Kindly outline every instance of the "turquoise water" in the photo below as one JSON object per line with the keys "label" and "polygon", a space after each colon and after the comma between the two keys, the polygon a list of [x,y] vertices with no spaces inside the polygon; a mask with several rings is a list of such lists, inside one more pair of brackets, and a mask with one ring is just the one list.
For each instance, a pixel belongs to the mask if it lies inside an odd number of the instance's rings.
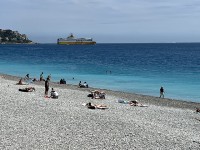
{"label": "turquoise water", "polygon": [[53,81],[58,81],[62,78],[66,78],[67,83],[78,85],[79,81],[86,81],[90,86],[95,87],[135,93],[155,96],[159,96],[159,92],[160,86],[163,86],[165,90],[165,97],[177,99],[200,102],[200,79],[200,44],[177,44],[110,44],[84,45],[78,45],[74,46],[50,44],[24,45],[0,45],[0,72],[3,73],[20,76],[24,77],[28,72],[31,77],[39,79],[40,72],[44,72],[46,78],[50,73]]}

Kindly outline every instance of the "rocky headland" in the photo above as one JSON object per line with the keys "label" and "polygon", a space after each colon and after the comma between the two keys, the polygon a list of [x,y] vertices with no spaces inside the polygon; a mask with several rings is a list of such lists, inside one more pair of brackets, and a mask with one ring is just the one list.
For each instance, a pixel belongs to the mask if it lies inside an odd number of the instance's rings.
{"label": "rocky headland", "polygon": [[13,31],[9,29],[3,30],[4,29],[0,29],[0,44],[30,44],[34,43],[30,40],[28,38],[25,34],[21,34],[17,31]]}

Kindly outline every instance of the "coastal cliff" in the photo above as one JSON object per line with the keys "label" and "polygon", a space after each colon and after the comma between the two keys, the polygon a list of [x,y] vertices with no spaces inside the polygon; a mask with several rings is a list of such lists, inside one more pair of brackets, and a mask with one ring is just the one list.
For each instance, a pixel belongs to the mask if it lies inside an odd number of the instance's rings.
{"label": "coastal cliff", "polygon": [[0,29],[0,44],[29,44],[33,43],[32,41],[28,39],[28,38],[25,34],[21,34],[17,31],[13,31],[9,29],[3,30],[4,29]]}

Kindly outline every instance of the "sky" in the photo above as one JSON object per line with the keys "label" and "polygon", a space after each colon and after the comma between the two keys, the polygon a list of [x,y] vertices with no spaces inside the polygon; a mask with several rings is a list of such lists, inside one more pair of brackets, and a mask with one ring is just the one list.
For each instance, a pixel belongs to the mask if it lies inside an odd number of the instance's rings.
{"label": "sky", "polygon": [[0,29],[10,29],[27,35],[30,40],[40,43],[56,43],[57,38],[66,38],[71,32],[77,37],[91,37],[98,43],[154,43],[189,42],[200,42],[200,0],[0,0]]}

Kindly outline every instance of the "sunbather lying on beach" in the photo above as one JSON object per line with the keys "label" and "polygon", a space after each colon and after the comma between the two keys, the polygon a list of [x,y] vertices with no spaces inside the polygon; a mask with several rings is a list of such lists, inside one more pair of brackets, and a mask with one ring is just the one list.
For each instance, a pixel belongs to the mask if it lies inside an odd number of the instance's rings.
{"label": "sunbather lying on beach", "polygon": [[105,94],[106,96],[105,92],[96,90],[95,91],[91,91],[91,92],[92,93],[87,96],[91,95],[89,96],[93,98],[91,99],[105,99]]}
{"label": "sunbather lying on beach", "polygon": [[105,109],[109,108],[105,105],[99,104],[91,104],[91,102],[90,102],[86,104],[82,104],[86,106],[87,106],[88,109]]}
{"label": "sunbather lying on beach", "polygon": [[33,87],[27,87],[29,88],[19,89],[19,91],[24,92],[31,92],[35,91],[35,88]]}
{"label": "sunbather lying on beach", "polygon": [[140,103],[136,100],[132,100],[134,101],[129,101],[129,105],[132,106],[141,106],[142,107],[144,105]]}
{"label": "sunbather lying on beach", "polygon": [[90,109],[95,109],[96,107],[89,102],[89,103],[86,104],[87,108]]}

